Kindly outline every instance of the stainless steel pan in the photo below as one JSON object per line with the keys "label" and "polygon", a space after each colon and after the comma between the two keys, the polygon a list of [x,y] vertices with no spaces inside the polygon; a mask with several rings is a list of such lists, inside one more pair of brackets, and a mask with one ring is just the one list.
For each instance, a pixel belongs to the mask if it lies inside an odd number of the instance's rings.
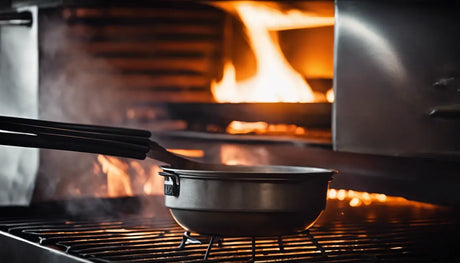
{"label": "stainless steel pan", "polygon": [[302,231],[310,227],[320,215],[325,208],[328,185],[335,171],[317,168],[286,166],[222,166],[213,170],[188,170],[163,167],[164,172],[160,174],[165,176],[165,204],[171,211],[174,218],[184,229],[208,235],[227,236],[270,236],[288,234]]}
{"label": "stainless steel pan", "polygon": [[165,205],[169,208],[176,221],[186,230],[214,236],[268,236],[288,234],[305,230],[313,224],[325,208],[328,185],[336,171],[318,168],[287,166],[230,166],[218,164],[206,164],[192,161],[171,153],[156,143],[149,140],[150,132],[139,130],[23,119],[0,116],[0,130],[13,131],[17,133],[0,132],[0,144],[30,147],[46,148],[87,152],[141,159],[149,157],[171,164],[171,167],[162,167],[163,171],[160,175],[165,176]]}

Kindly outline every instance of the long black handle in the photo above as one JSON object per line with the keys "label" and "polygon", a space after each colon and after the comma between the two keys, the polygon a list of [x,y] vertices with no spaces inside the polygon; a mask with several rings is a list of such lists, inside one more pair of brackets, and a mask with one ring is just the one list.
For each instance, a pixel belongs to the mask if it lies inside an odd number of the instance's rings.
{"label": "long black handle", "polygon": [[429,113],[429,116],[432,117],[449,119],[453,119],[456,120],[460,119],[460,104],[453,104],[451,105],[442,105],[433,107]]}
{"label": "long black handle", "polygon": [[[102,154],[139,159],[145,159],[146,155],[150,148],[149,141],[150,132],[142,130],[129,129],[89,125],[55,122],[13,117],[0,116],[0,130],[12,131],[16,133],[10,133],[0,132],[0,144],[16,146],[55,149]],[[19,135],[17,132],[24,133]]]}
{"label": "long black handle", "polygon": [[0,122],[7,123],[15,123],[27,125],[32,125],[36,126],[52,128],[65,129],[79,131],[91,132],[100,133],[120,135],[149,138],[151,135],[150,131],[136,129],[120,128],[110,127],[106,126],[90,125],[79,124],[60,122],[38,120],[23,118],[14,117],[0,116]]}
{"label": "long black handle", "polygon": [[125,135],[114,134],[108,133],[103,133],[84,131],[66,129],[26,124],[5,121],[0,121],[0,130],[4,130],[18,132],[36,134],[50,134],[72,136],[115,141],[139,145],[149,146],[149,141],[148,137]]}
{"label": "long black handle", "polygon": [[27,133],[27,134],[0,133],[0,144],[17,146],[67,150],[74,151],[104,154],[125,157],[140,159],[145,159],[146,156],[169,164],[177,168],[201,168],[206,166],[206,164],[199,163],[177,155],[170,152],[155,142],[148,140],[151,134],[149,131],[101,126],[57,122],[37,120],[13,117],[0,116],[0,130],[4,130],[16,132]]}
{"label": "long black handle", "polygon": [[95,153],[120,157],[139,159],[144,160],[149,149],[149,147],[112,141],[96,139],[77,137],[58,135],[50,135],[42,134],[38,135],[22,134],[8,133],[0,132],[0,144],[4,145],[28,147],[64,150],[91,153]]}

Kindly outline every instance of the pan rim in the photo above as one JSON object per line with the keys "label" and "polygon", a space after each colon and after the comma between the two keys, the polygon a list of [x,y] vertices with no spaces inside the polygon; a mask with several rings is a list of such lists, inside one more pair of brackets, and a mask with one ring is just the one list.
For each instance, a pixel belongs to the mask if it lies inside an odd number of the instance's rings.
{"label": "pan rim", "polygon": [[237,165],[233,166],[219,166],[229,170],[204,170],[182,169],[174,168],[165,166],[161,167],[164,172],[186,178],[205,179],[209,179],[213,178],[220,179],[239,179],[237,180],[245,179],[250,180],[259,179],[280,180],[293,179],[291,178],[301,179],[314,178],[326,176],[331,180],[334,174],[338,173],[337,170],[314,167],[300,166],[271,165],[251,166]]}

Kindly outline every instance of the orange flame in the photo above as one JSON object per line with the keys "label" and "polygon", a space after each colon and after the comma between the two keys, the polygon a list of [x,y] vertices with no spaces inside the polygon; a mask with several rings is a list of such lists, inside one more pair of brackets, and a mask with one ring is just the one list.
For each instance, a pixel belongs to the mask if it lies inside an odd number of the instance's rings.
{"label": "orange flame", "polygon": [[98,160],[102,167],[102,171],[107,175],[107,189],[109,197],[128,196],[132,196],[133,192],[131,186],[129,173],[128,175],[126,172],[129,167],[118,159],[113,157],[98,155]]}
{"label": "orange flame", "polygon": [[303,76],[294,70],[284,56],[277,38],[272,38],[271,32],[290,29],[329,26],[334,24],[334,17],[319,16],[313,13],[296,10],[291,10],[284,12],[260,2],[226,2],[219,5],[235,10],[245,25],[251,47],[256,58],[257,67],[257,73],[250,79],[237,83],[235,76],[235,69],[231,61],[225,62],[223,79],[219,82],[213,81],[211,85],[212,92],[217,102],[302,102],[325,101],[325,95],[313,92]]}
{"label": "orange flame", "polygon": [[[153,161],[148,162],[128,161],[123,161],[118,158],[108,156],[98,155],[97,160],[93,165],[92,170],[94,174],[98,175],[105,174],[107,178],[107,186],[101,187],[100,192],[94,194],[98,196],[103,196],[114,197],[140,195],[144,194],[149,195],[163,195],[164,184],[163,177],[158,175],[161,170],[158,164]],[[179,154],[190,157],[204,157],[204,151],[196,149],[169,149],[172,151]],[[80,189],[75,189],[75,195],[80,194]]]}
{"label": "orange flame", "polygon": [[163,178],[158,175],[158,174],[161,170],[162,169],[158,166],[152,166],[150,169],[148,178],[144,183],[143,190],[145,194],[150,195],[161,195],[164,193],[163,190]]}
{"label": "orange flame", "polygon": [[120,159],[113,157],[98,155],[97,159],[98,163],[94,163],[93,170],[95,174],[105,173],[107,177],[107,186],[101,189],[105,193],[95,193],[96,195],[101,196],[115,197],[139,195],[145,194],[150,195],[163,195],[163,177],[159,176],[158,173],[161,169],[157,164],[142,163],[135,161],[127,161],[125,162]]}

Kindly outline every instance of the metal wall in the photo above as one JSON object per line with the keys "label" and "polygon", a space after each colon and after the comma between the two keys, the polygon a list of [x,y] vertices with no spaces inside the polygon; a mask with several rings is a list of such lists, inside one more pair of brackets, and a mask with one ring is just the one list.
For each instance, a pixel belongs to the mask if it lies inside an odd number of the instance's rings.
{"label": "metal wall", "polygon": [[[336,99],[333,119],[334,125],[334,150],[354,152],[401,156],[446,156],[458,158],[460,150],[460,124],[458,120],[460,100],[460,44],[460,5],[454,1],[370,1],[361,0],[336,1],[335,56],[334,84]],[[436,108],[438,113],[430,115]]]}

